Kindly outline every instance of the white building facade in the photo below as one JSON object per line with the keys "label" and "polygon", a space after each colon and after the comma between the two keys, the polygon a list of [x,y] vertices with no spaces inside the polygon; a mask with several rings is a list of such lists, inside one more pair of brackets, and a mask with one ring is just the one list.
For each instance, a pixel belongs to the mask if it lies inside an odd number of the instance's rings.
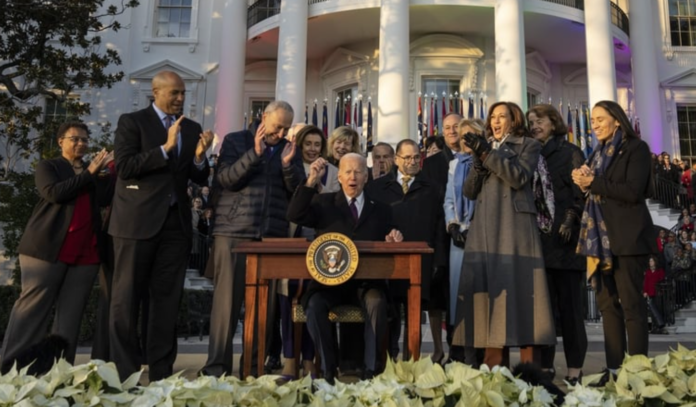
{"label": "white building facade", "polygon": [[358,114],[352,111],[362,103],[362,133],[367,136],[368,101],[372,108],[372,142],[385,141],[394,144],[404,138],[417,139],[425,130],[419,123],[419,99],[424,113],[422,119],[429,123],[430,104],[436,101],[440,121],[443,94],[447,110],[460,108],[466,117],[471,100],[476,115],[498,99],[516,102],[525,109],[535,103],[561,104],[566,118],[568,106],[581,112],[601,99],[617,100],[640,125],[641,134],[654,152],[667,151],[678,157],[696,159],[696,0],[141,0],[141,5],[119,17],[126,29],[104,37],[106,43],[121,53],[126,80],[109,90],[85,91],[79,96],[94,105],[90,123],[116,122],[120,114],[146,107],[151,99],[150,80],[161,69],[177,71],[187,83],[185,114],[221,136],[240,129],[271,100],[284,99],[295,108],[295,122],[303,121],[306,107],[310,122],[316,100],[319,126],[326,105],[329,133],[337,123],[354,122]]}

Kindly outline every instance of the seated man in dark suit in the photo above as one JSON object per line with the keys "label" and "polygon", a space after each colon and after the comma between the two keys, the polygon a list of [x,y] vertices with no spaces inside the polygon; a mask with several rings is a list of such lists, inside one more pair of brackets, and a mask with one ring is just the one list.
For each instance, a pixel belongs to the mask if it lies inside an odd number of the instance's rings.
{"label": "seated man in dark suit", "polygon": [[[387,205],[372,201],[363,191],[368,177],[368,172],[365,157],[351,152],[340,159],[338,177],[342,190],[334,193],[318,194],[316,187],[322,177],[326,167],[326,161],[320,158],[311,164],[309,176],[304,186],[299,187],[290,202],[287,215],[289,221],[315,229],[318,235],[331,232],[341,233],[354,240],[382,241],[397,242],[404,239],[399,231],[391,228],[391,209]],[[379,367],[377,362],[382,359],[377,349],[383,342],[387,324],[387,305],[384,282],[378,281],[350,280],[340,286],[329,287],[312,280],[301,302],[306,310],[308,331],[322,357],[322,366],[327,382],[334,383],[337,365],[331,326],[328,317],[329,310],[338,305],[350,303],[360,304],[365,310],[367,317],[365,325],[365,378],[372,378]]]}

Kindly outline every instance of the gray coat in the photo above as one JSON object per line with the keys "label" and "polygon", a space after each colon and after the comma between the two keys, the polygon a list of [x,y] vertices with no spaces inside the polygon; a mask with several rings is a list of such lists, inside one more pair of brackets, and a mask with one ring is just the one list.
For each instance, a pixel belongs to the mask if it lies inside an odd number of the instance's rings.
{"label": "gray coat", "polygon": [[533,173],[537,166],[542,145],[533,139],[510,136],[498,150],[492,150],[483,162],[486,172],[471,171],[465,181],[464,196],[476,200],[476,211],[469,230],[461,272],[454,343],[467,346],[499,348],[506,346],[549,345],[556,343],[554,323],[550,305],[541,245],[536,219],[536,212],[532,189]]}

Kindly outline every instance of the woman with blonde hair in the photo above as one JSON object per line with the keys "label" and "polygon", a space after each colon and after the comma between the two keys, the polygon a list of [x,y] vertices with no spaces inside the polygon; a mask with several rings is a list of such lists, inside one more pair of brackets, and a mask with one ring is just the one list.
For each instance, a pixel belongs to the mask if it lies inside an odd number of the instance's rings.
{"label": "woman with blonde hair", "polygon": [[[443,290],[439,295],[431,294],[432,299],[440,298],[448,299],[447,312],[447,323],[450,327],[455,325],[455,314],[460,284],[460,276],[462,272],[462,264],[464,256],[464,248],[475,207],[475,201],[465,197],[463,193],[464,182],[472,169],[473,161],[472,150],[464,143],[463,134],[472,133],[481,135],[485,134],[485,123],[480,119],[462,119],[458,125],[461,151],[454,154],[454,159],[450,162],[444,204],[445,222],[450,239],[449,272],[449,280],[443,280],[444,287],[440,286]],[[456,340],[450,345],[449,359],[466,363],[475,367],[480,364],[482,357],[477,357],[473,346],[463,346],[462,340]],[[435,341],[435,351],[433,355],[437,355],[438,347],[442,344]],[[430,318],[432,329],[434,326],[432,312]],[[435,318],[435,323],[442,322]],[[434,340],[436,335],[433,329]],[[437,284],[434,280],[433,287]]]}
{"label": "woman with blonde hair", "polygon": [[327,161],[337,167],[338,167],[338,163],[341,157],[348,153],[361,153],[358,133],[353,129],[347,126],[342,126],[335,129],[330,136],[328,143],[328,154]]}

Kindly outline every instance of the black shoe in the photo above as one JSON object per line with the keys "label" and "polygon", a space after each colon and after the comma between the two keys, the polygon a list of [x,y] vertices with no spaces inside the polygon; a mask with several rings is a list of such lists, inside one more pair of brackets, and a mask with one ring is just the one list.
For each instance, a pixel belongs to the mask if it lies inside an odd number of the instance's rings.
{"label": "black shoe", "polygon": [[273,356],[268,356],[267,360],[264,366],[264,372],[267,374],[271,374],[276,370],[282,369],[282,367],[283,367],[278,357]]}
{"label": "black shoe", "polygon": [[335,369],[332,369],[330,370],[324,374],[324,380],[328,383],[332,385],[335,385],[336,377],[336,373]]}
{"label": "black shoe", "polygon": [[578,376],[579,377],[574,377],[566,376],[564,379],[566,383],[567,381],[568,386],[575,386],[579,383],[580,383],[583,376],[582,370]]}
{"label": "black shoe", "polygon": [[617,377],[617,375],[609,370],[606,367],[602,373],[602,376],[598,382],[590,384],[589,387],[605,387],[606,385],[610,380],[610,378],[615,381]]}
{"label": "black shoe", "polygon": [[369,369],[365,369],[363,374],[362,376],[362,380],[370,380],[374,378],[375,376],[376,375],[374,370]]}

